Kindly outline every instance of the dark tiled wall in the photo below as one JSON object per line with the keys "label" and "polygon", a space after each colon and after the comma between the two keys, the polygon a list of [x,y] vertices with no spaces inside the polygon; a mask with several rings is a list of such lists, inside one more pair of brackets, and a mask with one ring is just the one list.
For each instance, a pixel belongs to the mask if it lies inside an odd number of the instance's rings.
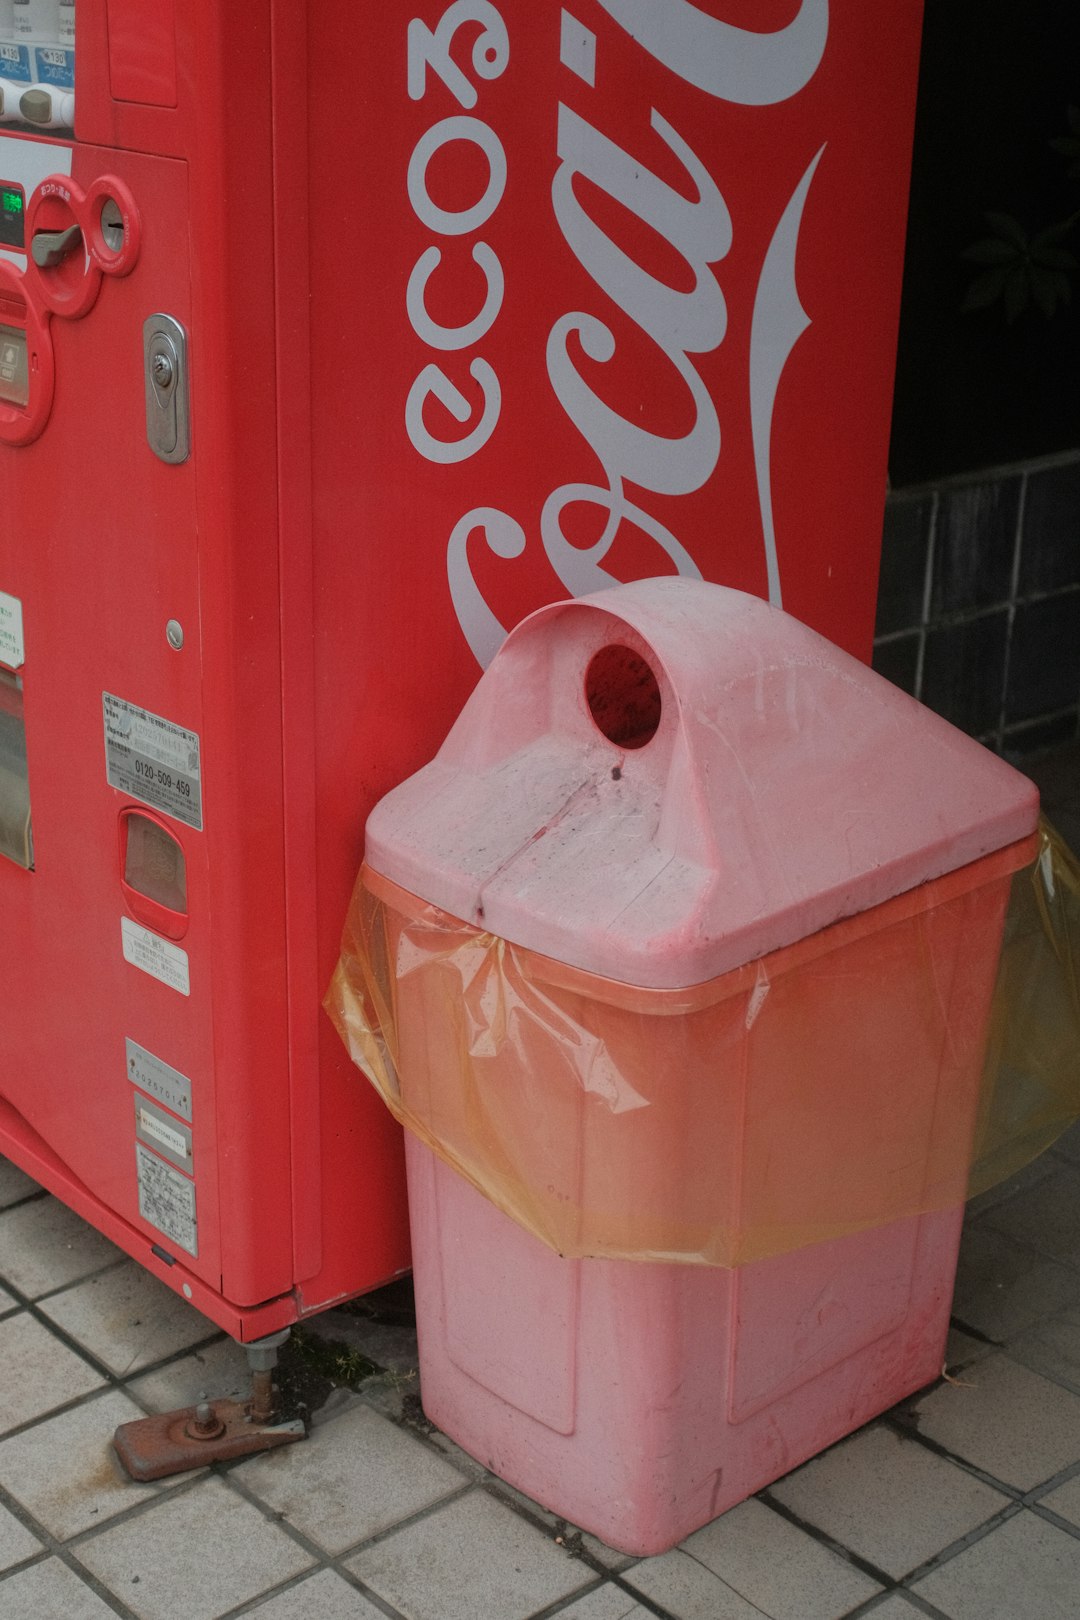
{"label": "dark tiled wall", "polygon": [[873,667],[965,730],[1001,750],[1020,752],[1080,736],[1080,451],[1069,455],[928,488],[893,493],[886,507]]}

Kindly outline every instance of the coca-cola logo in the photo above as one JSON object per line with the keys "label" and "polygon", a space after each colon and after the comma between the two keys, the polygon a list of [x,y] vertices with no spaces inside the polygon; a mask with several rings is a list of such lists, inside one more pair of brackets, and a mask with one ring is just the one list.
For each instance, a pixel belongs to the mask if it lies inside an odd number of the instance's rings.
{"label": "coca-cola logo", "polygon": [[[678,107],[650,107],[649,124],[679,168],[681,184],[676,188],[588,116],[603,39],[564,8],[558,49],[566,89],[559,103],[551,207],[565,245],[594,284],[654,345],[687,397],[691,427],[676,438],[657,433],[613,409],[590,385],[574,360],[575,350],[600,368],[616,356],[617,336],[594,309],[569,310],[552,324],[546,340],[546,374],[553,396],[583,442],[582,476],[553,487],[539,509],[539,541],[566,593],[578,596],[618,582],[603,566],[622,524],[630,523],[659,549],[656,571],[701,577],[693,557],[670,527],[647,508],[648,494],[675,498],[701,489],[714,474],[722,453],[723,424],[695,361],[723,345],[729,324],[721,270],[737,232],[718,177],[678,129]],[[429,354],[408,391],[404,422],[412,447],[428,463],[447,466],[474,457],[497,434],[503,402],[499,375],[482,351],[500,316],[505,294],[504,266],[483,233],[503,202],[508,162],[500,135],[483,119],[485,87],[506,73],[513,45],[503,16],[492,0],[452,0],[433,29],[417,18],[408,27],[408,92],[420,104],[436,80],[462,110],[436,120],[417,139],[407,169],[410,208],[431,237],[407,279],[406,310],[413,331]],[[798,96],[817,72],[829,34],[829,0],[804,0],[788,26],[762,34],[721,21],[685,0],[597,0],[604,12],[642,50],[698,92],[744,107],[765,107]],[[802,214],[823,146],[797,179],[778,220],[758,275],[751,322],[748,405],[770,601],[780,604],[782,592],[772,508],[771,441],[774,406],[787,360],[809,321],[796,293],[795,260]],[[507,562],[523,556],[531,541],[519,517],[493,506],[475,505],[454,524],[447,538],[447,577],[454,610],[467,643],[482,667],[491,660],[507,630],[485,598],[470,562],[470,548],[483,545]],[[451,238],[465,239],[485,289],[478,306],[462,310],[460,321],[446,325],[430,315],[426,291]],[[682,274],[663,280],[598,223],[584,199],[598,192],[658,235],[676,255]],[[460,142],[482,156],[483,184],[468,204],[451,211],[433,201],[426,179],[435,155]],[[566,511],[580,505],[595,509],[600,537],[584,547],[567,532]],[[470,399],[447,373],[444,356],[460,353],[475,387]],[[445,435],[432,423],[449,417],[463,432]]]}

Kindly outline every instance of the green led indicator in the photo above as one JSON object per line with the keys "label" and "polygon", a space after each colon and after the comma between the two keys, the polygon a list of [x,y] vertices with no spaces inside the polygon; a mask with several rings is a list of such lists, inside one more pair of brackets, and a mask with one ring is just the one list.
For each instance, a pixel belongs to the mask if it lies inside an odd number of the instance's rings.
{"label": "green led indicator", "polygon": [[3,211],[9,213],[22,213],[24,204],[21,192],[5,189],[2,193],[2,201]]}

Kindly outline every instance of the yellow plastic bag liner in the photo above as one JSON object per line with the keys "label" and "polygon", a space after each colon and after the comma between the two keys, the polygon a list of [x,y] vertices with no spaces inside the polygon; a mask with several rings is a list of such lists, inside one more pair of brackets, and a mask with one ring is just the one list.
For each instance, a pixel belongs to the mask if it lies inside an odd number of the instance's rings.
{"label": "yellow plastic bag liner", "polygon": [[1040,821],[1040,851],[1034,863],[1014,878],[994,998],[969,1187],[972,1197],[1005,1180],[1039,1155],[1080,1117],[1080,862],[1045,818]]}
{"label": "yellow plastic bag liner", "polygon": [[961,1202],[1028,1163],[1080,1115],[1080,867],[1046,822],[1037,835],[688,991],[640,989],[572,968],[501,940],[422,902],[366,867],[358,881],[326,1007],[353,1058],[404,1125],[520,1225],[561,1254],[732,1266]]}

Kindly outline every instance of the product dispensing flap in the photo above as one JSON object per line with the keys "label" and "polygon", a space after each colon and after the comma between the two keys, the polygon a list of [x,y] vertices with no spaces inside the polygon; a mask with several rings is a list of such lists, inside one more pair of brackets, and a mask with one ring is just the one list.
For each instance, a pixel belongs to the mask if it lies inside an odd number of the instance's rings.
{"label": "product dispensing flap", "polygon": [[744,593],[692,579],[645,580],[539,610],[510,633],[433,762],[381,801],[367,823],[368,866],[429,903],[504,940],[609,978],[646,987],[681,988],[709,980],[1031,834],[1038,818],[1037,790],[1010,766],[790,616]]}

